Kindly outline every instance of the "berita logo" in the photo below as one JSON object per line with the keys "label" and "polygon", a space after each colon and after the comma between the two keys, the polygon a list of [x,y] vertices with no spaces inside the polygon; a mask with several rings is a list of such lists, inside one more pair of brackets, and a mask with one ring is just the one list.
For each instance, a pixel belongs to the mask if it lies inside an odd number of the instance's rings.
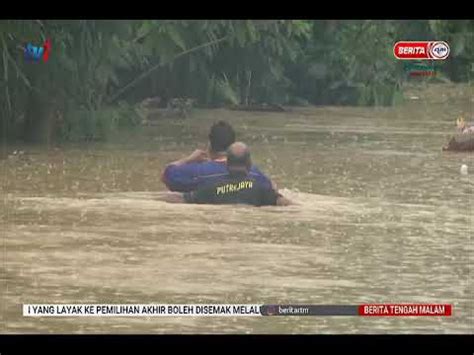
{"label": "berita logo", "polygon": [[450,48],[447,42],[441,41],[398,41],[394,46],[394,55],[397,59],[404,60],[444,60],[448,57],[450,52]]}

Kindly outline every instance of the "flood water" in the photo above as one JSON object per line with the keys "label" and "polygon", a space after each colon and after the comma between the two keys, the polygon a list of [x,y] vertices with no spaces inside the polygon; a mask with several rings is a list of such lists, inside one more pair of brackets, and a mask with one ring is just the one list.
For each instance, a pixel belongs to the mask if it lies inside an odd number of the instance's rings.
{"label": "flood water", "polygon": [[[240,112],[224,110],[197,110],[189,120],[167,120],[107,144],[71,144],[58,147],[4,146],[10,156],[0,161],[1,196],[1,275],[0,333],[454,333],[473,333],[472,245],[474,166],[472,153],[449,153],[440,151],[454,129],[454,120],[459,112],[473,112],[472,91],[461,96],[433,102],[422,96],[394,108],[317,107],[299,108],[287,113]],[[251,146],[254,163],[275,180],[281,192],[299,204],[286,207],[205,206],[169,204],[158,200],[166,190],[159,177],[165,164],[189,154],[193,149],[205,147],[209,126],[219,118],[232,122],[240,139]],[[454,305],[453,317],[285,317],[237,318],[221,317],[31,318],[22,316],[22,303],[139,303],[350,304],[373,303],[445,303]],[[471,175],[460,175],[460,165],[467,164]],[[12,155],[13,150],[22,150],[26,153]]]}

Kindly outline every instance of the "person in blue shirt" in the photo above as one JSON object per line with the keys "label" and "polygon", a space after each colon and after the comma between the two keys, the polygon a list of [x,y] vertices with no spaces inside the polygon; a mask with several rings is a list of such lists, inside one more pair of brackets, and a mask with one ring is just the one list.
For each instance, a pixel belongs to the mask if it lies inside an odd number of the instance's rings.
{"label": "person in blue shirt", "polygon": [[235,142],[228,149],[226,167],[227,173],[222,179],[213,183],[206,184],[194,191],[182,193],[176,192],[170,192],[161,198],[166,202],[175,203],[208,204],[214,204],[218,205],[227,204],[243,204],[257,206],[287,206],[294,203],[281,195],[270,186],[264,186],[256,179],[249,174],[252,165],[249,147],[241,142]]}
{"label": "person in blue shirt", "polygon": [[[199,149],[195,150],[192,154],[187,157],[171,163],[166,166],[162,174],[162,182],[167,186],[170,191],[179,192],[189,192],[194,191],[203,186],[218,182],[225,178],[228,173],[226,165],[227,157],[226,150],[234,143],[236,138],[235,132],[231,125],[224,121],[219,121],[212,125],[209,135],[209,142],[207,151]],[[249,172],[249,176],[255,179],[259,184],[265,188],[270,188],[277,191],[276,185],[254,165],[252,165]]]}

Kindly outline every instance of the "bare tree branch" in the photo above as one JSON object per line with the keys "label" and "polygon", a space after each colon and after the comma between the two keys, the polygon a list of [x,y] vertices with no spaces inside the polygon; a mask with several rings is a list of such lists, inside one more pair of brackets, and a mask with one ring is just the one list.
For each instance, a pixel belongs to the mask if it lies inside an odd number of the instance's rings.
{"label": "bare tree branch", "polygon": [[168,61],[163,63],[159,63],[155,65],[143,73],[123,87],[117,92],[108,99],[107,101],[109,104],[113,102],[118,99],[121,95],[142,80],[148,76],[154,71],[160,67],[170,63],[183,56],[187,54],[191,53],[218,43],[228,39],[229,35],[220,38],[216,40],[205,43],[184,51],[178,54]]}
{"label": "bare tree branch", "polygon": [[33,88],[31,84],[27,78],[18,66],[16,62],[12,57],[8,50],[4,37],[2,35],[2,42],[4,49],[4,55],[8,58],[15,68],[19,76],[20,76],[27,87],[32,90],[36,90],[37,89]]}

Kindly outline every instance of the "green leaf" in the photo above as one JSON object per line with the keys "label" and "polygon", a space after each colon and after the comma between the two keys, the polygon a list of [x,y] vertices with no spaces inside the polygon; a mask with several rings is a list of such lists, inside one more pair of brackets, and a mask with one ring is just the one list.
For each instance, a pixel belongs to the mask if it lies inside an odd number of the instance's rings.
{"label": "green leaf", "polygon": [[235,35],[236,40],[240,47],[244,47],[245,46],[246,38],[246,30],[244,26],[240,24],[236,24],[234,27]]}
{"label": "green leaf", "polygon": [[168,34],[173,42],[177,46],[182,50],[186,50],[186,45],[184,40],[179,31],[176,27],[170,27],[168,33]]}

